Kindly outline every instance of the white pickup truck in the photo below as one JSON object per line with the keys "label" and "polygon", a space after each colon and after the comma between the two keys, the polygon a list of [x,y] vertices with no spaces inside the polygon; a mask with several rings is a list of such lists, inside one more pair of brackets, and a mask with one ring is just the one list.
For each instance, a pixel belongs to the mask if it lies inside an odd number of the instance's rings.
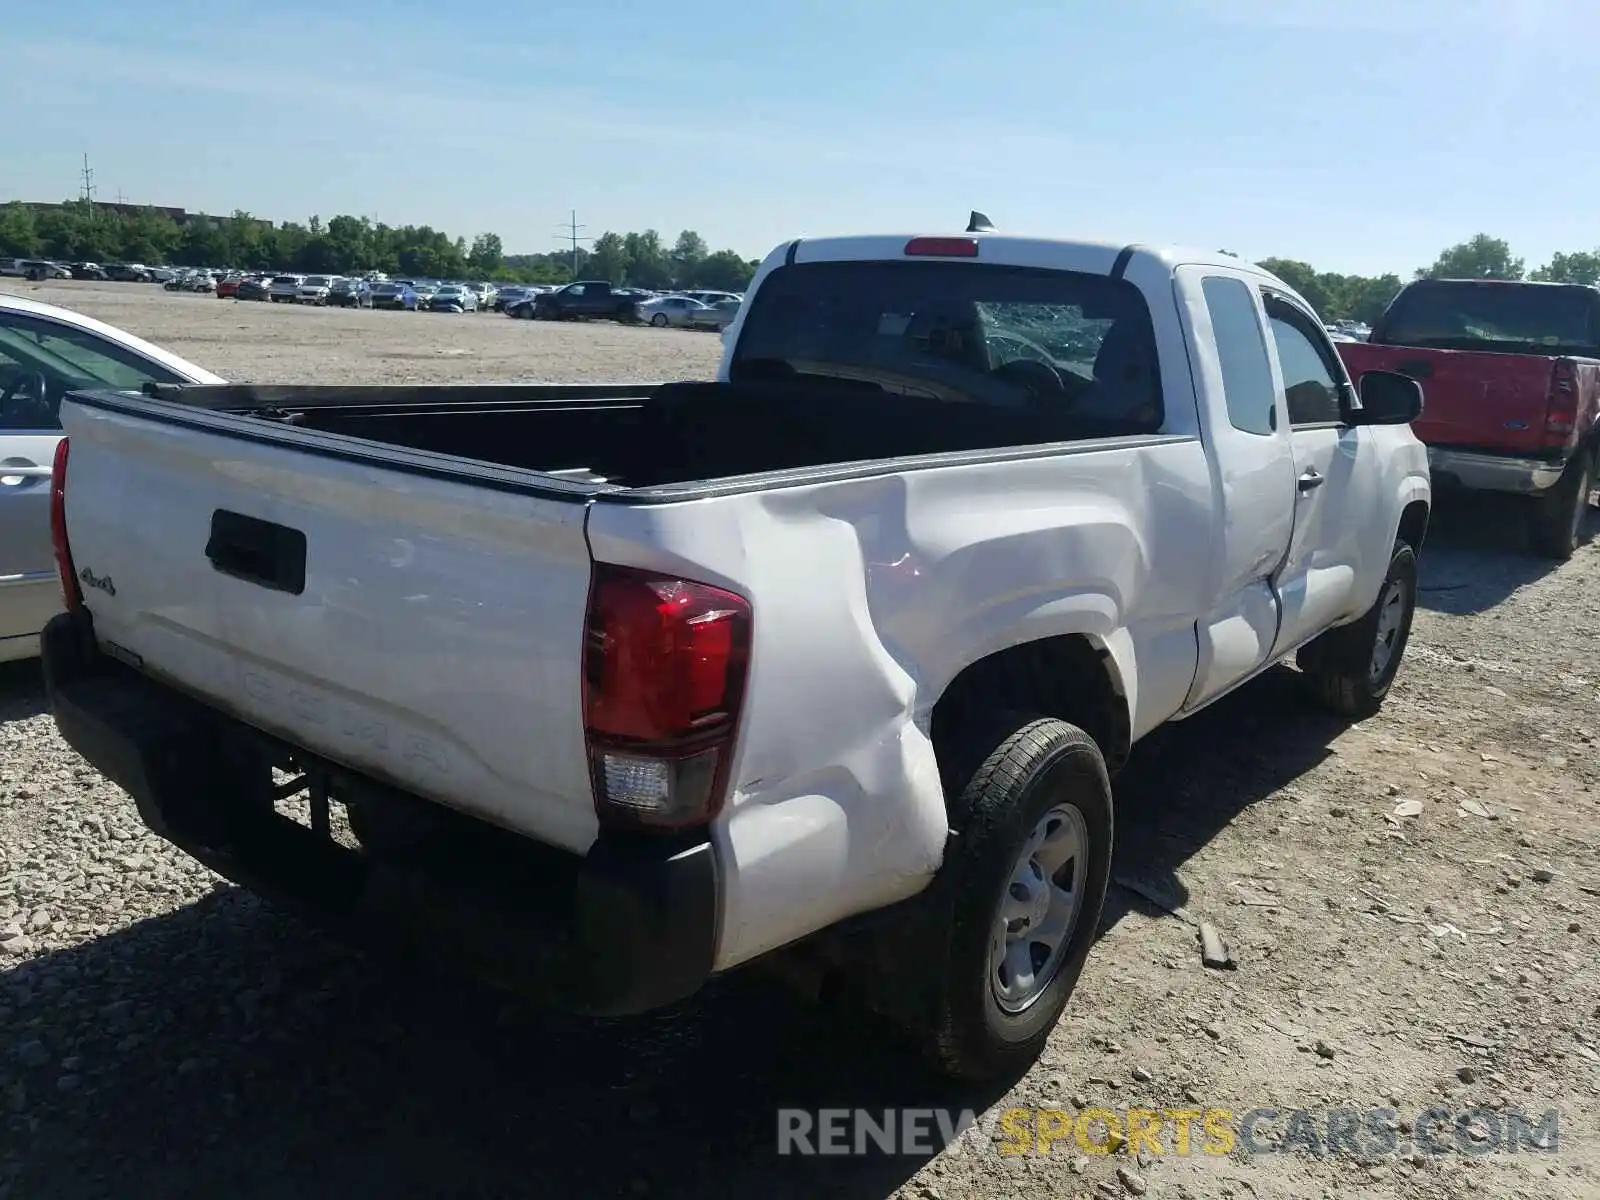
{"label": "white pickup truck", "polygon": [[72,394],[55,478],[57,555],[69,607],[42,639],[52,709],[65,739],[134,797],[148,825],[228,877],[375,935],[452,953],[473,969],[585,1013],[638,1013],[690,995],[711,976],[793,946],[903,1025],[954,1074],[1012,1071],[1037,1053],[1067,1001],[1096,933],[1112,854],[1112,775],[1139,739],[1294,655],[1323,699],[1355,717],[1378,709],[1407,643],[1431,493],[1425,453],[1406,427],[1422,406],[1413,380],[1376,372],[1351,385],[1315,313],[1279,280],[1235,258],[982,233],[800,240],[769,256],[728,336],[719,381],[632,387],[165,387]]}

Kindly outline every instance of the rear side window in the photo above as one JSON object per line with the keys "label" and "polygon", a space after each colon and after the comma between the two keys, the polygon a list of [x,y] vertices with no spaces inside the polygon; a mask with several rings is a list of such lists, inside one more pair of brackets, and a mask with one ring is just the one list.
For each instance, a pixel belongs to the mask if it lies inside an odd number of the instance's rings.
{"label": "rear side window", "polygon": [[845,381],[901,395],[1036,413],[1053,422],[1062,440],[1156,433],[1164,420],[1157,353],[1148,307],[1135,285],[1099,275],[950,262],[838,262],[790,265],[772,272],[752,299],[729,373],[734,382]]}
{"label": "rear side window", "polygon": [[1381,322],[1374,339],[1383,343],[1431,348],[1553,354],[1592,353],[1600,348],[1600,331],[1595,328],[1597,294],[1584,287],[1496,282],[1452,281],[1424,281],[1410,285],[1397,296]]}
{"label": "rear side window", "polygon": [[1237,430],[1258,435],[1271,435],[1275,428],[1275,390],[1266,346],[1252,290],[1242,281],[1233,277],[1211,276],[1203,280],[1202,287],[1218,352],[1230,422]]}

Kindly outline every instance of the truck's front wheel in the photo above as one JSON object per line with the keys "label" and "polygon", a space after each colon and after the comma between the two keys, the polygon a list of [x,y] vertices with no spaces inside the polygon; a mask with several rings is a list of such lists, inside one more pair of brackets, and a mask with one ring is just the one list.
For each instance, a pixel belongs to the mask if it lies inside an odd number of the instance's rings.
{"label": "truck's front wheel", "polygon": [[1113,830],[1111,787],[1101,751],[1086,733],[1065,721],[1021,715],[1008,717],[985,734],[969,737],[954,761],[977,764],[950,803],[954,838],[937,886],[946,889],[953,923],[937,989],[931,1048],[948,1073],[969,1079],[993,1078],[1026,1069],[1039,1054],[1066,1005],[1096,936],[1110,871]]}
{"label": "truck's front wheel", "polygon": [[1402,661],[1414,616],[1417,591],[1417,567],[1414,549],[1402,541],[1395,543],[1389,567],[1374,605],[1357,622],[1329,630],[1298,652],[1297,661],[1324,704],[1339,714],[1360,719],[1376,713],[1386,698]]}

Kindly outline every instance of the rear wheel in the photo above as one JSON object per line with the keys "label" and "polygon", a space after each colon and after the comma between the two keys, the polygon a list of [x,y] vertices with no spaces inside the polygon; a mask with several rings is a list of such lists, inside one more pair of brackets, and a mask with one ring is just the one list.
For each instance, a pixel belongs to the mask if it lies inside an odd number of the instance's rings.
{"label": "rear wheel", "polygon": [[1357,622],[1327,631],[1300,651],[1296,661],[1325,705],[1343,715],[1362,719],[1375,713],[1384,702],[1400,666],[1413,621],[1417,590],[1416,553],[1402,540],[1395,544],[1387,573],[1374,604]]}
{"label": "rear wheel", "polygon": [[1537,500],[1530,522],[1530,540],[1534,549],[1543,556],[1562,561],[1570,558],[1587,537],[1587,520],[1590,494],[1595,483],[1595,452],[1591,448],[1574,457],[1557,484]]}
{"label": "rear wheel", "polygon": [[953,839],[936,885],[948,900],[951,919],[946,955],[928,967],[939,972],[926,1044],[948,1074],[971,1079],[994,1078],[1024,1070],[1037,1058],[1068,1001],[1096,937],[1110,871],[1113,831],[1111,787],[1100,749],[1084,731],[1061,720],[1008,713],[985,730],[973,730],[953,752],[954,763],[976,764],[951,803]]}
{"label": "rear wheel", "polygon": [[666,327],[669,323],[668,317],[662,313],[656,313],[651,317],[650,324],[655,327],[660,328]]}

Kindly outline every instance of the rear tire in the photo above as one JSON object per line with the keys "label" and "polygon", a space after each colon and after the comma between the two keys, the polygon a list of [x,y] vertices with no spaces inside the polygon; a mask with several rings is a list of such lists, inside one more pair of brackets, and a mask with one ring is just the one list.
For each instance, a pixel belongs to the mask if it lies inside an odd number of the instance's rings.
{"label": "rear tire", "polygon": [[1360,720],[1376,713],[1388,695],[1403,658],[1415,612],[1417,589],[1416,553],[1407,543],[1397,540],[1378,598],[1370,609],[1355,623],[1329,630],[1303,648],[1296,658],[1322,704],[1342,715]]}
{"label": "rear tire", "polygon": [[658,313],[651,317],[650,324],[657,328],[665,328],[669,323],[668,317],[663,313]]}
{"label": "rear tire", "polygon": [[1530,543],[1538,554],[1559,561],[1570,559],[1578,547],[1587,540],[1587,521],[1590,493],[1594,486],[1595,456],[1594,450],[1585,450],[1574,458],[1555,486],[1538,498],[1530,522]]}
{"label": "rear tire", "polygon": [[934,1000],[931,1024],[924,1032],[925,1046],[949,1076],[983,1081],[1022,1072],[1037,1059],[1066,1005],[1097,935],[1111,865],[1113,818],[1111,787],[1101,751],[1084,731],[1061,720],[1003,713],[993,725],[972,730],[952,751],[951,761],[971,768],[950,803],[953,838],[935,887],[943,890],[951,918],[946,953],[929,965],[940,974],[929,990]]}

